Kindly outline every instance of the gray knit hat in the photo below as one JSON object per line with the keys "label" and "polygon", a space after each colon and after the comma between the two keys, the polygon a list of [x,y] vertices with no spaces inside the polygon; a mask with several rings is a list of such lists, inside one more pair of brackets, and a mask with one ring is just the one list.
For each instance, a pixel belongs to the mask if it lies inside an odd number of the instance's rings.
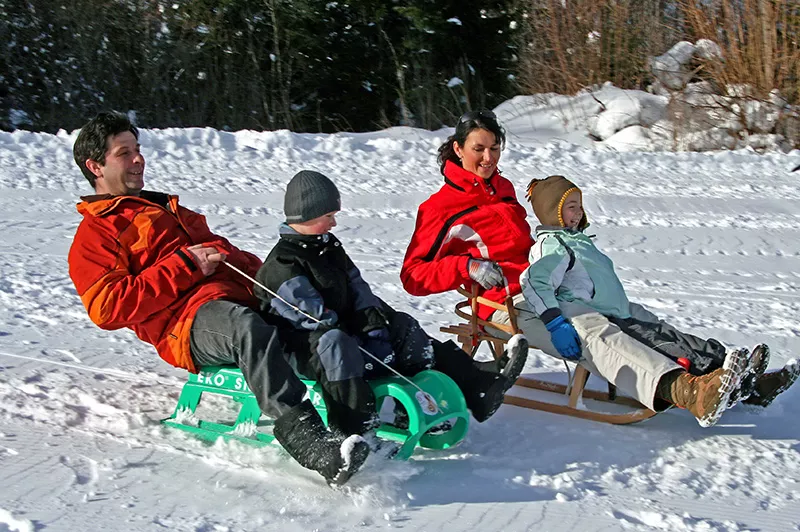
{"label": "gray knit hat", "polygon": [[284,202],[284,211],[287,223],[301,223],[341,209],[341,199],[337,188],[329,178],[319,172],[305,170],[297,173],[291,180],[287,186]]}

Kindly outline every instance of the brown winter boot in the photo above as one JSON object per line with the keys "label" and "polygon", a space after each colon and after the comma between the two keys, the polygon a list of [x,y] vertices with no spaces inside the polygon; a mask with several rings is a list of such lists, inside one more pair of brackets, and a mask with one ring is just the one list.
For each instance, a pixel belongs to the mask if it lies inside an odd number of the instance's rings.
{"label": "brown winter boot", "polygon": [[700,376],[694,376],[683,370],[677,370],[664,375],[659,382],[657,390],[657,396],[676,406],[687,409],[697,420],[702,427],[710,427],[717,422],[727,407],[732,392],[738,388],[742,377],[749,367],[749,352],[745,349],[740,349],[728,355],[723,366],[711,373]]}

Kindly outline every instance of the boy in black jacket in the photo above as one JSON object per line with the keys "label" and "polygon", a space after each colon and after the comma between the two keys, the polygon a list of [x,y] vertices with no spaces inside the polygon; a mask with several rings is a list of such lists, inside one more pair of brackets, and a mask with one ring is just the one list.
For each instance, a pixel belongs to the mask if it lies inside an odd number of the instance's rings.
{"label": "boy in black jacket", "polygon": [[[406,375],[413,375],[424,369],[433,368],[451,377],[462,391],[475,419],[482,422],[492,415],[502,403],[505,391],[514,383],[525,364],[528,347],[523,335],[509,343],[508,362],[502,372],[485,371],[452,342],[441,343],[428,337],[417,321],[408,314],[396,311],[374,295],[336,237],[329,232],[336,224],[335,215],[341,208],[340,194],[332,181],[318,172],[300,171],[288,184],[284,204],[286,222],[280,226],[280,239],[265,260],[256,277],[259,282],[280,296],[276,298],[259,287],[254,288],[263,310],[280,315],[291,323],[294,330],[285,336],[291,365],[301,374],[321,383],[331,429],[343,435],[362,434],[378,425],[375,398],[367,379],[392,375],[383,365],[361,351],[360,346],[385,364]],[[313,410],[309,405],[297,408],[306,415]],[[311,319],[297,310],[316,318]]]}

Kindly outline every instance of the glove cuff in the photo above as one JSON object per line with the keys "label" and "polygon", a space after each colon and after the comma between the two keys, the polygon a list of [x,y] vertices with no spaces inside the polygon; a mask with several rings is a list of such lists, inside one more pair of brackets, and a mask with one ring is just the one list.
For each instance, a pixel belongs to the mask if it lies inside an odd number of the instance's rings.
{"label": "glove cuff", "polygon": [[[552,330],[550,325],[554,328],[565,321],[565,320],[560,309],[556,307],[557,308],[550,308],[546,310],[541,314],[540,319],[544,323],[548,330]],[[558,319],[558,323],[554,323],[557,321]]]}

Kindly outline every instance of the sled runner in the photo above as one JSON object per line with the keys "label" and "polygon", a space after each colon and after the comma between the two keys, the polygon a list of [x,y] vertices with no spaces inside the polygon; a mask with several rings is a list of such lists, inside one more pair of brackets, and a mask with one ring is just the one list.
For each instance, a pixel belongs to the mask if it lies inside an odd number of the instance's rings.
{"label": "sled runner", "polygon": [[[162,423],[191,433],[203,439],[213,441],[218,438],[233,439],[259,446],[277,443],[271,432],[264,432],[262,428],[271,426],[272,421],[262,417],[256,398],[249,389],[239,368],[232,366],[210,366],[201,368],[197,374],[191,374],[181,393],[174,413]],[[370,381],[379,408],[387,397],[402,405],[407,415],[407,427],[404,419],[402,426],[385,423],[378,428],[377,437],[402,444],[394,458],[405,460],[411,456],[416,446],[431,449],[446,449],[459,443],[466,435],[470,417],[463,395],[453,380],[441,373],[433,370],[425,370],[410,378],[414,384],[429,394],[436,402],[435,409],[436,413],[432,415],[420,405],[418,388],[396,376]],[[199,419],[196,410],[204,393],[226,396],[241,404],[235,423],[229,424]],[[302,380],[307,387],[310,398],[323,420],[327,423],[327,412],[319,384],[311,380]],[[444,426],[446,430],[437,430]]]}
{"label": "sled runner", "polygon": [[[568,384],[562,384],[521,376],[515,383],[518,387],[560,394],[568,399],[567,404],[539,400],[521,395],[513,395],[517,391],[513,388],[506,393],[504,403],[539,410],[613,424],[632,424],[652,417],[657,414],[630,397],[618,396],[615,387],[608,383],[608,393],[584,388],[591,372],[581,364],[577,364],[574,372],[570,372],[569,364],[564,360],[568,376]],[[482,343],[486,342],[495,360],[499,360],[503,354],[506,342],[510,336],[519,332],[516,323],[516,313],[510,295],[506,301],[506,305],[502,305],[477,295],[476,285],[471,292],[459,287],[458,292],[467,299],[456,304],[455,313],[466,322],[439,328],[441,332],[455,335],[463,350],[474,357]],[[478,318],[477,311],[478,305],[485,305],[497,310],[509,312],[510,324],[496,323]],[[623,406],[622,411],[609,412],[589,410],[580,399],[589,399],[603,403]],[[508,334],[507,338],[494,333],[488,328],[493,328]]]}

